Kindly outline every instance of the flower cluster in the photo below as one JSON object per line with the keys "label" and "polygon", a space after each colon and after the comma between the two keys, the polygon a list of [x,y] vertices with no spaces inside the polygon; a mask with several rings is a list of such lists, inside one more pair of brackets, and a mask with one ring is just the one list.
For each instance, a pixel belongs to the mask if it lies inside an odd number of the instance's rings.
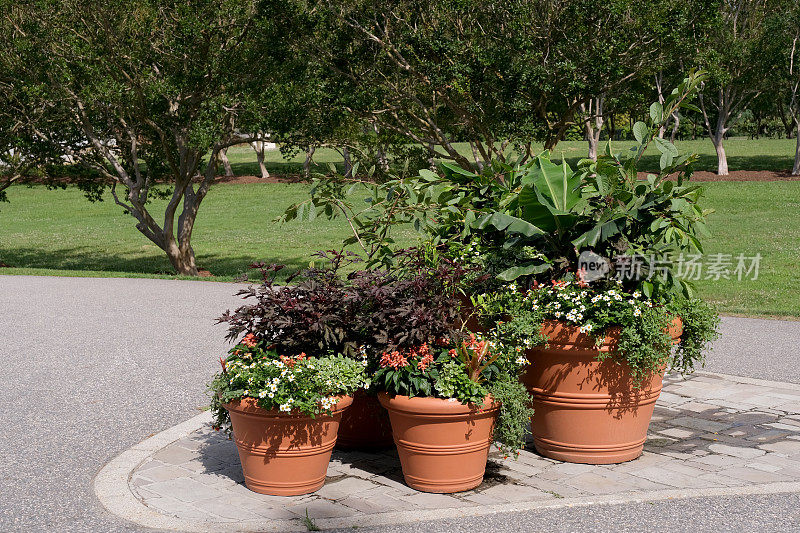
{"label": "flower cluster", "polygon": [[429,344],[424,344],[405,351],[396,350],[382,353],[378,364],[382,368],[390,367],[396,370],[410,365],[415,365],[418,370],[425,371],[434,361],[434,357]]}
{"label": "flower cluster", "polygon": [[626,323],[633,319],[641,317],[645,309],[654,307],[653,302],[643,296],[638,290],[631,293],[625,292],[621,286],[621,282],[617,281],[610,288],[604,289],[593,288],[579,281],[557,281],[548,286],[536,286],[524,297],[523,304],[531,310],[541,314],[542,319],[550,319],[561,320],[579,327],[582,333],[600,334],[607,326]]}
{"label": "flower cluster", "polygon": [[212,407],[216,416],[216,427],[228,425],[227,413],[221,404],[248,398],[256,399],[258,407],[270,410],[278,410],[285,413],[298,412],[311,415],[330,411],[337,402],[339,396],[351,394],[370,383],[366,376],[364,361],[337,355],[330,355],[323,357],[309,357],[304,353],[294,356],[284,356],[274,351],[261,349],[257,340],[248,334],[230,352],[227,358],[222,361],[222,370],[211,383]]}

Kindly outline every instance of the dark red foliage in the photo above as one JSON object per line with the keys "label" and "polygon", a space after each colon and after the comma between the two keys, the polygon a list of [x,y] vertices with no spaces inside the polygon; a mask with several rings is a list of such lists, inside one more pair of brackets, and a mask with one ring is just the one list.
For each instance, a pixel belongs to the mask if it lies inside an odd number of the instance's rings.
{"label": "dark red foliage", "polygon": [[283,355],[293,356],[305,352],[311,355],[335,352],[355,357],[363,345],[366,349],[372,359],[387,349],[410,348],[452,336],[458,315],[457,286],[467,273],[458,265],[444,258],[431,265],[418,250],[401,251],[400,267],[392,272],[381,270],[361,270],[344,277],[339,274],[340,269],[354,260],[351,256],[336,252],[318,253],[330,263],[326,268],[312,268],[301,272],[294,277],[296,285],[275,285],[274,279],[280,265],[252,265],[262,271],[263,284],[242,290],[237,294],[254,301],[222,316],[218,321],[229,323],[227,338],[232,341],[252,332],[262,347],[272,347]]}

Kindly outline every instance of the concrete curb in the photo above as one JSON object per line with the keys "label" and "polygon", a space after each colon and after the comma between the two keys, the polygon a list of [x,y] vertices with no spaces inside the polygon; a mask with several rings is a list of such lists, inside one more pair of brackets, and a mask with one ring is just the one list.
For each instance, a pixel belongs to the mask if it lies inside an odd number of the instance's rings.
{"label": "concrete curb", "polygon": [[[137,467],[159,450],[175,441],[183,438],[210,422],[210,412],[205,412],[180,424],[152,436],[119,455],[103,467],[95,476],[94,485],[95,494],[106,509],[117,516],[145,527],[160,529],[197,532],[216,532],[223,528],[230,531],[307,531],[306,526],[298,520],[274,519],[245,520],[225,523],[182,519],[155,511],[138,499],[129,488],[130,477]],[[599,505],[612,505],[701,497],[730,496],[800,492],[800,482],[777,482],[751,486],[663,490],[596,496],[584,496],[542,501],[520,502],[464,508],[451,508],[366,514],[357,517],[314,519],[315,524],[323,529],[379,526],[459,517],[488,515],[502,513]],[[797,384],[786,383],[707,372],[694,373],[735,382],[758,385],[781,389],[797,390]]]}

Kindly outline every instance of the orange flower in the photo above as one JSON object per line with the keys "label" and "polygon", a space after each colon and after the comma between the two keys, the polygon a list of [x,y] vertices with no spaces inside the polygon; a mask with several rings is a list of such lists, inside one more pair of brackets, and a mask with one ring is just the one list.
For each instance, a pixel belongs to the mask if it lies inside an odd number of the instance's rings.
{"label": "orange flower", "polygon": [[434,360],[433,355],[428,351],[420,360],[417,365],[418,369],[423,371],[427,369],[427,368]]}
{"label": "orange flower", "polygon": [[251,348],[256,346],[258,341],[257,342],[257,338],[253,333],[249,333],[241,340],[241,344],[242,344]]}
{"label": "orange flower", "polygon": [[402,355],[399,351],[395,350],[395,351],[389,353],[383,352],[380,362],[380,366],[384,368],[390,366],[395,369],[404,367],[408,365],[408,361],[406,357]]}

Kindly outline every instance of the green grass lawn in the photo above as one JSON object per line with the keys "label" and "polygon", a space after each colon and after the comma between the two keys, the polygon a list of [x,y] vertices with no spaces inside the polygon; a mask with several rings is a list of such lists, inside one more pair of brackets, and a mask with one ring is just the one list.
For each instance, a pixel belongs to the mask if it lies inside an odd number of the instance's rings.
{"label": "green grass lawn", "polygon": [[[767,170],[780,172],[789,170],[792,166],[795,150],[795,140],[785,139],[760,139],[735,138],[724,141],[730,170]],[[708,138],[692,141],[677,141],[676,145],[682,153],[697,153],[700,157],[696,166],[697,170],[716,172],[717,160],[712,143]],[[287,158],[278,150],[267,151],[265,159],[268,170],[274,175],[301,174],[305,154],[300,154]],[[240,175],[258,175],[258,169],[253,150],[246,146],[240,146],[229,149],[228,156],[235,174]],[[556,160],[565,157],[573,167],[579,159],[586,156],[587,143],[583,141],[563,141],[557,145],[554,153]],[[314,158],[318,171],[326,171],[329,163],[340,164],[342,159],[338,152],[330,148],[321,148],[316,151]],[[660,154],[655,148],[650,147],[644,158],[644,168],[657,169]],[[612,147],[618,152],[633,147],[634,141],[621,141],[612,143]],[[455,147],[464,155],[471,158],[471,151],[467,143],[455,143]],[[601,148],[606,146],[603,140]],[[542,150],[540,144],[537,149]]]}
{"label": "green grass lawn", "polygon": [[[12,203],[0,205],[0,260],[13,268],[0,268],[0,274],[76,275],[84,276],[174,277],[164,254],[136,230],[132,219],[110,201],[91,204],[75,188],[50,192],[43,187],[14,186],[8,193]],[[760,275],[756,281],[704,280],[698,283],[699,293],[716,304],[722,312],[758,315],[800,316],[800,278],[795,270],[800,266],[800,182],[723,182],[707,184],[707,206],[717,210],[710,218],[710,228],[714,237],[706,242],[706,253],[762,255]],[[293,269],[307,265],[313,251],[337,246],[349,234],[344,221],[294,222],[281,226],[272,221],[287,206],[305,197],[308,186],[301,184],[250,184],[246,185],[220,185],[213,188],[204,202],[195,228],[193,243],[200,268],[209,269],[217,281],[229,281],[246,270],[249,263],[258,260],[283,263]],[[410,230],[398,239],[410,244],[415,237]]]}

